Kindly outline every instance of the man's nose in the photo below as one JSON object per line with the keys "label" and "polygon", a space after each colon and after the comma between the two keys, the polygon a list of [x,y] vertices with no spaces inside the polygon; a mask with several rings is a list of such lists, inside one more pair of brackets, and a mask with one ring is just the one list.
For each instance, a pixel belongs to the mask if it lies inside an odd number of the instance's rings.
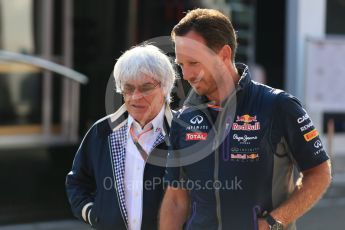
{"label": "man's nose", "polygon": [[143,97],[143,96],[139,89],[137,88],[136,87],[131,96],[132,99],[139,99]]}
{"label": "man's nose", "polygon": [[192,72],[191,68],[187,67],[182,67],[182,69],[183,79],[188,81],[192,79],[193,79],[193,70]]}
{"label": "man's nose", "polygon": [[183,79],[190,82],[195,80],[198,79],[202,78],[204,74],[204,71],[202,69],[197,71],[196,70],[192,70],[192,68],[185,68],[182,70],[183,78]]}

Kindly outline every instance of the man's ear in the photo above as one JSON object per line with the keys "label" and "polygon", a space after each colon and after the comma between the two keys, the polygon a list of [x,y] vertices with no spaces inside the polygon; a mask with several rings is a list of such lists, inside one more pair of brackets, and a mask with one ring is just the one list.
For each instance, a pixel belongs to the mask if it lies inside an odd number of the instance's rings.
{"label": "man's ear", "polygon": [[220,49],[218,54],[222,61],[227,62],[230,60],[231,60],[232,51],[230,46],[229,45],[225,45]]}

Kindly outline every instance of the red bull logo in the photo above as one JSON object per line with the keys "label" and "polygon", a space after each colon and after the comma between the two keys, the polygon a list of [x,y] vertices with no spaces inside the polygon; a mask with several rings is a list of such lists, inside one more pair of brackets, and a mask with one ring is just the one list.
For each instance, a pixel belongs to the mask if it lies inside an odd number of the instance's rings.
{"label": "red bull logo", "polygon": [[238,153],[236,154],[231,154],[231,159],[240,159],[245,160],[247,159],[254,160],[259,158],[259,154],[255,153],[244,154]]}
{"label": "red bull logo", "polygon": [[246,159],[246,154],[231,154],[231,159]]}
{"label": "red bull logo", "polygon": [[[252,131],[256,130],[260,130],[260,122],[257,122],[257,116],[251,116],[247,114],[241,116],[237,116],[236,122],[235,121],[232,125],[232,129],[235,130]],[[242,122],[243,124],[236,123],[237,122]],[[253,121],[254,123],[254,124],[252,123]]]}
{"label": "red bull logo", "polygon": [[255,159],[259,158],[259,155],[256,153],[250,153],[252,154],[247,154],[247,159]]}
{"label": "red bull logo", "polygon": [[246,123],[242,125],[236,124],[238,123],[233,123],[232,129],[235,130],[241,130],[248,131],[259,130],[260,128],[260,124],[261,123],[257,122],[253,125],[249,124]]}
{"label": "red bull logo", "polygon": [[251,116],[247,114],[241,116],[237,116],[237,118],[236,122],[245,122],[243,123],[257,122],[257,117],[255,116]]}

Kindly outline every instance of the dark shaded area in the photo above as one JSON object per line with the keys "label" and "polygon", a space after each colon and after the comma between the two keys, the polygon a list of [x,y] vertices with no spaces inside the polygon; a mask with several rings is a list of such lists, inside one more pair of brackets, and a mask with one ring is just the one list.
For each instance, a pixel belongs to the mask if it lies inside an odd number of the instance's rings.
{"label": "dark shaded area", "polygon": [[[38,123],[42,122],[41,102],[42,94],[43,94],[42,89],[43,88],[42,83],[42,73],[33,73],[31,74],[27,74],[23,75],[26,77],[22,82],[21,80],[20,90],[21,98],[20,96],[21,101],[26,103],[28,104],[30,108],[26,117],[26,122],[34,123]],[[10,75],[9,77],[15,77]],[[15,117],[19,116],[17,114]],[[18,77],[22,77],[20,76],[15,76]],[[19,121],[15,121],[15,123],[17,122]]]}
{"label": "dark shaded area", "polygon": [[11,102],[10,94],[8,86],[8,82],[6,78],[0,74],[0,90],[1,94],[0,99],[0,116],[1,120],[0,124],[2,125],[7,124],[11,122],[15,113],[13,106],[13,105]]}
{"label": "dark shaded area", "polygon": [[[36,124],[41,122],[42,120],[41,103],[40,98],[42,98],[42,78],[41,73],[0,73],[0,90],[1,94],[0,99],[0,125],[7,125],[24,124],[31,123]],[[10,78],[15,79],[19,81],[19,96],[18,100],[15,105],[13,96],[10,87]]]}
{"label": "dark shaded area", "polygon": [[326,21],[326,34],[329,35],[345,35],[345,28],[344,24],[345,20],[345,13],[344,15],[345,9],[345,1],[343,0],[327,0],[326,11],[326,16],[327,14]]}
{"label": "dark shaded area", "polygon": [[91,0],[76,0],[74,3],[74,29],[74,68],[79,71],[85,74],[89,77],[89,83],[85,86],[81,87],[81,100],[80,114],[81,134],[84,134],[89,126],[95,121],[106,115],[104,102],[106,85],[112,72],[115,61],[123,51],[127,50],[127,13],[128,1],[123,1],[103,0],[102,4],[98,4]]}
{"label": "dark shaded area", "polygon": [[200,5],[199,1],[172,0],[165,1],[163,0],[156,1],[148,0],[142,0],[138,2],[138,6],[140,10],[138,13],[138,24],[137,39],[136,39],[139,43],[157,36],[170,36],[171,30],[179,21],[185,14],[189,10],[195,8]]}
{"label": "dark shaded area", "polygon": [[64,184],[66,175],[69,171],[71,166],[74,154],[65,154],[76,151],[76,147],[66,147],[62,148],[56,148],[52,151],[45,149],[6,150],[1,150],[0,173],[0,180],[2,181],[0,201],[0,225],[8,224],[21,223],[36,221],[44,221],[60,219],[73,218],[65,193]]}
{"label": "dark shaded area", "polygon": [[333,112],[328,112],[323,114],[323,132],[324,134],[328,133],[328,123],[331,119],[333,121],[334,125],[334,132],[337,133],[345,133],[345,113],[336,112],[332,113]]}
{"label": "dark shaded area", "polygon": [[[111,75],[116,59],[125,51],[129,48],[128,40],[128,1],[122,1],[104,0],[100,5],[91,0],[76,0],[75,5],[74,20],[75,24],[74,47],[74,68],[79,71],[85,74],[89,77],[89,83],[81,88],[81,97],[80,120],[81,134],[85,133],[92,123],[106,115],[105,106],[105,91],[107,83]],[[194,7],[198,1],[184,1],[180,0],[162,1],[138,1],[138,19],[136,37],[137,44],[152,38],[165,35],[169,36],[172,28],[180,19],[184,14],[182,13]]]}
{"label": "dark shaded area", "polygon": [[256,17],[256,49],[255,59],[258,64],[263,66],[266,72],[267,78],[267,84],[276,88],[284,88],[285,58],[285,33],[286,1],[264,0],[257,0]]}

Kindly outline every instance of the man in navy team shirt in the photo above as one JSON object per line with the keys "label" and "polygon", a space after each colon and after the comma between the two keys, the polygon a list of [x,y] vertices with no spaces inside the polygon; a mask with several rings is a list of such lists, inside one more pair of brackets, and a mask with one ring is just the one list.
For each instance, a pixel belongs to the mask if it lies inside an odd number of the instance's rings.
{"label": "man in navy team shirt", "polygon": [[[237,230],[296,229],[295,221],[312,207],[320,198],[330,184],[331,179],[329,158],[324,150],[317,131],[310,118],[297,99],[288,93],[251,81],[248,66],[234,62],[237,44],[235,32],[229,19],[217,10],[197,9],[189,12],[173,29],[172,37],[175,42],[176,62],[181,68],[184,79],[190,83],[192,89],[178,117],[172,121],[168,170],[165,178],[168,182],[168,187],[163,200],[160,215],[160,229],[233,229]],[[298,184],[294,182],[294,166],[302,173]]]}

